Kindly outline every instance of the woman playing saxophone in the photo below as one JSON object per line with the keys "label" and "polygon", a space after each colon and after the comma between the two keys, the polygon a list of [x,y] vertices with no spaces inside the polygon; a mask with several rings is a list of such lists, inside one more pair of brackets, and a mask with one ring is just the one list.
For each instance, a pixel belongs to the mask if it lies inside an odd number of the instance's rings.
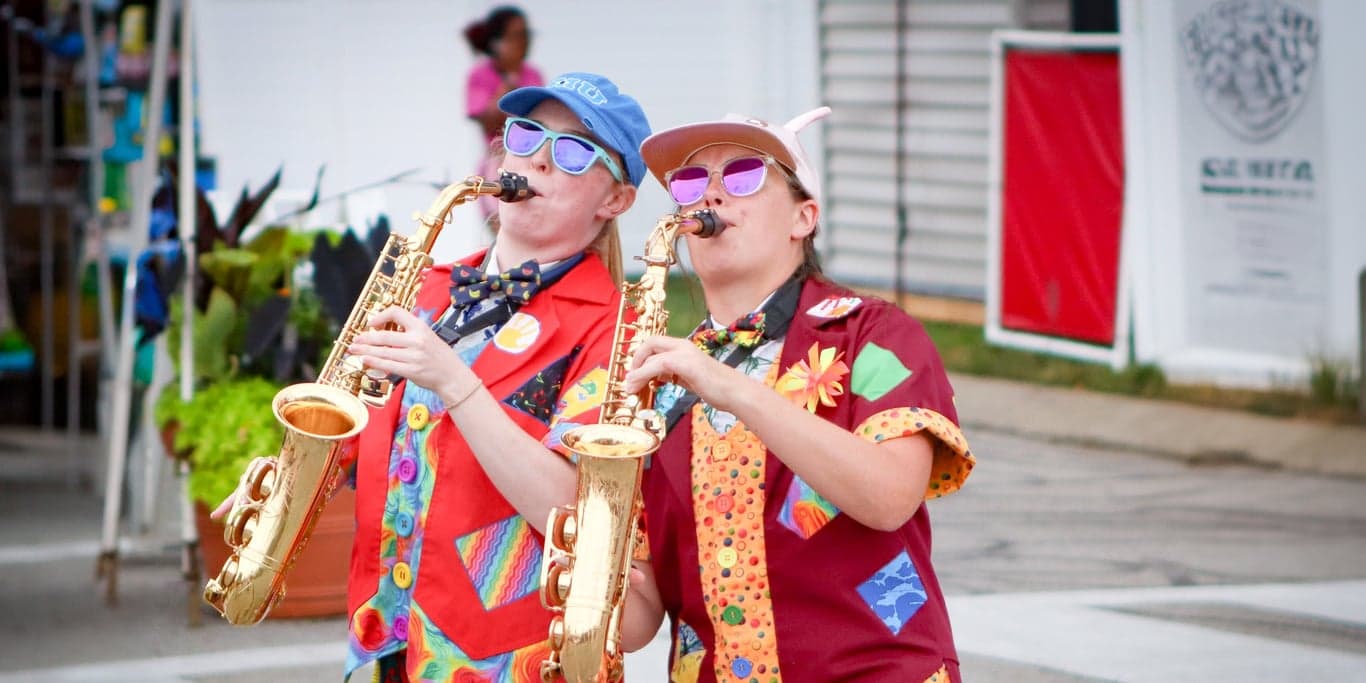
{"label": "woman playing saxophone", "polygon": [[[634,584],[631,599],[641,606],[660,605],[672,620],[671,681],[959,681],[947,611],[930,561],[930,525],[924,500],[957,490],[975,463],[956,424],[952,393],[934,346],[919,323],[888,303],[853,292],[824,278],[813,243],[821,208],[819,176],[797,139],[797,131],[830,111],[823,107],[783,125],[737,116],[669,129],[648,138],[641,149],[648,166],[683,210],[713,209],[725,230],[711,240],[688,237],[688,249],[710,313],[690,340],[656,336],[642,341],[624,387],[634,392],[656,378],[677,378],[656,394],[655,406],[670,427],[644,478],[643,497],[652,567]],[[624,643],[639,644],[649,620],[642,631],[622,636]]]}
{"label": "woman playing saxophone", "polygon": [[632,205],[645,170],[637,148],[650,129],[640,105],[601,75],[568,72],[543,87],[519,88],[502,97],[504,169],[525,177],[536,196],[497,207],[500,228],[492,248],[429,270],[412,311],[393,307],[371,319],[373,329],[357,336],[348,350],[373,371],[401,378],[382,408],[372,408],[354,467],[357,527],[350,567],[347,675],[372,666],[381,681],[539,680],[550,616],[540,603],[537,583],[543,549],[539,534],[551,508],[574,498],[575,468],[559,449],[559,435],[576,424],[596,423],[622,281],[616,219]]}

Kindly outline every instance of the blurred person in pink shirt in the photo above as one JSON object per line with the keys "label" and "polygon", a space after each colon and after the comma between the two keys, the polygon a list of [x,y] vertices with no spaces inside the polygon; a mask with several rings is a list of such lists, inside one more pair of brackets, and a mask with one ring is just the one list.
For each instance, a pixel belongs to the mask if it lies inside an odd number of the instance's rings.
{"label": "blurred person in pink shirt", "polygon": [[[539,70],[527,60],[531,34],[525,14],[517,7],[506,5],[493,8],[487,16],[466,26],[463,33],[472,50],[481,57],[469,71],[466,87],[466,115],[479,125],[484,155],[479,167],[479,174],[485,177],[497,177],[498,157],[494,152],[506,114],[499,109],[497,102],[505,94],[520,87],[545,85]],[[482,196],[478,203],[486,220],[496,213],[497,200],[489,196]]]}

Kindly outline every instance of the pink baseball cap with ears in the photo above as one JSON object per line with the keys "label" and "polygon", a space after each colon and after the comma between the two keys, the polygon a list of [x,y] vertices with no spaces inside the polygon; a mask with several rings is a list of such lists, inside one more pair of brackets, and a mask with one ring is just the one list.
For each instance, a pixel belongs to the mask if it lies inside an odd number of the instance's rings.
{"label": "pink baseball cap with ears", "polygon": [[706,147],[719,144],[733,144],[750,148],[772,157],[794,175],[804,190],[820,205],[821,199],[821,186],[820,177],[798,139],[798,133],[812,123],[829,115],[832,109],[823,106],[802,114],[781,125],[775,125],[763,120],[736,114],[728,114],[721,120],[688,124],[660,131],[646,138],[641,145],[640,151],[647,167],[660,183],[664,185],[666,173],[685,164],[692,155]]}

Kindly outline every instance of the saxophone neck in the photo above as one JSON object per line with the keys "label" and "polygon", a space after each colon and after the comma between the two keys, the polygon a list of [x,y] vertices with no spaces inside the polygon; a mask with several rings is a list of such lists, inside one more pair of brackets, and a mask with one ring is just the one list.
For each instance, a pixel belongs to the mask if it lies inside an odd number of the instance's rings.
{"label": "saxophone neck", "polygon": [[676,240],[683,235],[694,234],[704,238],[713,237],[724,229],[725,225],[713,210],[705,209],[684,214],[678,213],[664,215],[657,223],[647,240],[645,254],[643,258],[648,268],[659,266],[666,270],[678,261],[676,251]]}
{"label": "saxophone neck", "polygon": [[504,202],[522,201],[537,194],[525,177],[505,171],[497,179],[487,180],[480,176],[470,176],[459,182],[448,185],[444,188],[425,213],[416,215],[415,219],[419,224],[417,231],[410,241],[410,247],[428,254],[454,207],[470,202],[481,195],[494,196]]}

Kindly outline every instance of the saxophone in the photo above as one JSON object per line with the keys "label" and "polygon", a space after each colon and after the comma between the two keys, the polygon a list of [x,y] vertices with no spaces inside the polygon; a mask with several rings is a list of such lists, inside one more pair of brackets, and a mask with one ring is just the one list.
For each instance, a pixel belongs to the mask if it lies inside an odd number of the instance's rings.
{"label": "saxophone", "polygon": [[285,577],[309,538],[320,513],[343,476],[340,465],[355,452],[357,436],[369,421],[366,405],[383,406],[393,388],[389,378],[370,374],[347,350],[356,336],[367,329],[371,317],[392,305],[412,310],[424,271],[432,264],[430,252],[452,208],[482,195],[494,195],[503,201],[520,201],[534,194],[523,177],[504,172],[496,183],[474,175],[446,187],[426,213],[415,217],[420,224],[414,236],[391,235],[315,382],[295,384],[282,389],[271,401],[274,414],[286,432],[278,456],[255,458],[242,476],[239,496],[227,518],[223,536],[232,551],[216,578],[207,582],[202,596],[230,623],[241,625],[258,623],[285,595]]}
{"label": "saxophone", "polygon": [[[668,313],[664,308],[668,267],[677,262],[675,241],[686,233],[710,238],[724,227],[712,210],[701,210],[686,215],[668,214],[656,224],[646,243],[645,272],[636,284],[625,283],[613,340],[605,395],[598,423],[576,427],[563,435],[562,444],[577,456],[578,483],[575,507],[552,508],[546,528],[545,553],[541,571],[541,603],[553,612],[549,635],[551,655],[542,665],[542,678],[548,682],[562,676],[570,683],[619,681],[623,674],[623,654],[620,650],[620,630],[632,556],[639,539],[640,491],[644,459],[658,448],[664,435],[663,417],[653,408],[654,381],[634,394],[624,393],[624,380],[631,358],[644,338],[665,333]],[[626,306],[632,306],[637,315],[636,322],[627,321]]]}

